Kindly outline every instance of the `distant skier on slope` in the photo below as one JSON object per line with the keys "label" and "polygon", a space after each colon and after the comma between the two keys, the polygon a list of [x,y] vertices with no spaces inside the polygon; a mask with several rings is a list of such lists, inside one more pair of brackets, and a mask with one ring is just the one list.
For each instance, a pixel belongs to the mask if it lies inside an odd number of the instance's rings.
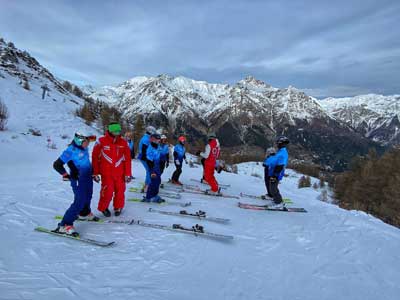
{"label": "distant skier on slope", "polygon": [[208,143],[205,148],[205,151],[200,153],[200,156],[205,159],[204,164],[204,178],[207,184],[209,184],[212,190],[207,192],[210,194],[218,195],[219,189],[218,183],[215,178],[214,173],[217,159],[219,158],[220,152],[220,145],[215,133],[208,134]]}
{"label": "distant skier on slope", "polygon": [[163,134],[162,133],[159,148],[160,146],[160,155],[161,153],[160,160],[160,166],[161,176],[164,171],[164,169],[169,167],[169,146],[166,135]]}
{"label": "distant skier on slope", "polygon": [[270,157],[268,161],[269,175],[270,178],[269,183],[270,192],[274,202],[277,207],[283,206],[283,201],[278,187],[279,181],[281,181],[284,176],[284,172],[288,162],[288,153],[286,147],[289,143],[289,139],[285,136],[279,136],[276,141],[276,145],[278,149],[276,155]]}
{"label": "distant skier on slope", "polygon": [[101,179],[101,191],[98,206],[98,210],[102,212],[105,217],[110,217],[111,213],[108,208],[112,198],[115,216],[119,216],[125,204],[125,195],[126,183],[131,182],[131,163],[130,150],[126,141],[121,136],[121,124],[113,122],[108,125],[106,134],[98,139],[92,151],[93,175],[93,180],[98,183]]}
{"label": "distant skier on slope", "polygon": [[267,192],[267,193],[265,196],[265,198],[273,198],[273,196],[270,191],[270,182],[269,167],[270,163],[273,158],[274,155],[275,157],[276,152],[275,148],[271,147],[267,149],[266,153],[266,157],[263,163],[264,171],[264,180]]}
{"label": "distant skier on slope", "polygon": [[[53,164],[55,170],[62,175],[64,181],[70,181],[71,186],[74,194],[74,201],[65,213],[55,232],[75,236],[79,236],[74,227],[73,224],[76,219],[95,221],[100,220],[91,211],[90,205],[92,197],[93,188],[92,173],[92,166],[90,160],[88,149],[89,142],[97,140],[95,136],[90,136],[82,132],[76,132],[73,141],[61,155]],[[68,165],[70,172],[68,174],[64,167],[64,163]]]}
{"label": "distant skier on slope", "polygon": [[146,126],[146,131],[142,138],[140,139],[138,152],[139,150],[138,159],[140,160],[144,167],[146,172],[145,183],[144,182],[143,192],[146,192],[151,180],[150,177],[150,172],[149,168],[147,164],[147,159],[146,157],[147,149],[150,143],[150,135],[156,133],[156,129],[152,126]]}
{"label": "distant skier on slope", "polygon": [[146,195],[143,200],[145,202],[155,202],[157,203],[164,202],[158,194],[159,193],[159,189],[161,182],[161,171],[160,166],[161,152],[159,147],[161,136],[157,133],[153,133],[150,138],[150,143],[146,151],[146,161],[149,168],[150,176],[151,180],[147,190]]}
{"label": "distant skier on slope", "polygon": [[182,172],[182,164],[184,159],[186,164],[188,163],[186,157],[186,150],[184,146],[186,141],[186,139],[183,135],[178,138],[178,143],[175,145],[173,153],[174,161],[176,169],[173,174],[171,179],[171,183],[178,185],[182,185],[182,184],[179,180],[179,178]]}

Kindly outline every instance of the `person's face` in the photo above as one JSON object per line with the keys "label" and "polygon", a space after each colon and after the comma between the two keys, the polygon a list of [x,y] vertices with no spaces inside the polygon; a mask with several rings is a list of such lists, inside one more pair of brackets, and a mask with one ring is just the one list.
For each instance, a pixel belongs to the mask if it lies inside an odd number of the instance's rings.
{"label": "person's face", "polygon": [[87,139],[82,142],[82,146],[85,150],[89,145],[89,139],[88,141]]}

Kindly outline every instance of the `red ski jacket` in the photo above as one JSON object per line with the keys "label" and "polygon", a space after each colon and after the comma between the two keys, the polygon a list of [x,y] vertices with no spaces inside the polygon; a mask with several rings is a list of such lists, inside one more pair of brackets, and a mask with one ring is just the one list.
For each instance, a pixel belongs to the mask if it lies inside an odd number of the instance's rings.
{"label": "red ski jacket", "polygon": [[205,151],[200,154],[204,159],[205,157],[205,164],[213,167],[214,168],[217,159],[219,158],[220,154],[220,147],[218,139],[213,139],[209,141],[209,142],[206,146]]}
{"label": "red ski jacket", "polygon": [[131,176],[131,164],[130,149],[128,143],[124,139],[119,136],[115,137],[108,132],[104,136],[99,138],[95,145],[93,149],[92,156],[93,175],[112,176],[120,176],[122,175],[127,176]]}

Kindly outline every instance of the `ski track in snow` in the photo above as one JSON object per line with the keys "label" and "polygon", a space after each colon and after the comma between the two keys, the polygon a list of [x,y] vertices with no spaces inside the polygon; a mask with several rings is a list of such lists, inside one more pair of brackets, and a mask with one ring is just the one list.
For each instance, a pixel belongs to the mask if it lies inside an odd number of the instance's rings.
{"label": "ski track in snow", "polygon": [[[293,207],[304,207],[308,213],[292,213],[246,210],[237,207],[237,201],[262,204],[263,200],[218,198],[202,195],[183,193],[180,202],[192,201],[192,205],[184,209],[191,212],[202,210],[211,216],[232,219],[229,224],[221,224],[176,216],[167,216],[148,212],[149,206],[176,212],[183,208],[176,206],[158,206],[132,202],[127,202],[121,218],[133,218],[166,225],[177,223],[189,227],[199,222],[207,231],[235,236],[233,241],[223,242],[192,235],[132,225],[110,224],[76,223],[77,230],[85,237],[117,242],[113,247],[103,248],[33,231],[35,226],[56,227],[55,215],[62,215],[72,202],[72,190],[52,168],[52,164],[67,144],[76,129],[86,126],[71,113],[77,107],[52,91],[52,96],[57,101],[40,100],[40,88],[31,82],[31,92],[15,88],[19,83],[8,79],[0,81],[0,93],[10,111],[9,131],[0,132],[0,232],[3,236],[0,251],[0,299],[144,299],[202,300],[207,299],[287,299],[294,300],[379,299],[396,300],[400,294],[400,231],[363,212],[343,210],[334,205],[317,201],[319,193],[311,188],[297,189],[299,175],[288,169],[289,176],[283,179],[281,189],[283,196],[293,199]],[[249,175],[253,173],[263,174],[261,164],[248,163],[239,165],[239,175],[223,173],[216,175],[219,182],[232,185],[225,192],[232,195],[265,193],[263,179]],[[201,178],[201,168],[190,168],[184,164],[181,179],[184,183],[193,184],[190,178]],[[138,186],[144,179],[144,168],[135,160],[133,164],[133,174],[137,179],[127,187]],[[95,214],[99,195],[99,185],[95,183],[92,205]],[[41,129],[43,136],[23,135],[29,127]],[[47,135],[55,142],[58,149],[47,149]],[[170,177],[173,169],[170,165],[163,177],[164,181]],[[130,193],[127,188],[126,197],[138,197],[138,193]],[[67,134],[70,138],[64,139],[60,136]]]}

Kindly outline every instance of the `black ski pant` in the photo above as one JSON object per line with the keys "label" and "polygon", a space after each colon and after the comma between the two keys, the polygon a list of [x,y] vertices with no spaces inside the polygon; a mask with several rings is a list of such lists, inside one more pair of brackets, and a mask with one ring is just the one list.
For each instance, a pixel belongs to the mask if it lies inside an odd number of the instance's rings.
{"label": "black ski pant", "polygon": [[271,177],[269,175],[269,171],[268,167],[265,167],[264,170],[264,179],[267,192],[267,195],[272,197],[272,195],[270,191],[270,179]]}
{"label": "black ski pant", "polygon": [[278,179],[275,177],[271,177],[270,180],[270,184],[269,186],[271,194],[273,198],[274,203],[277,204],[281,203],[283,201],[278,187],[279,183]]}
{"label": "black ski pant", "polygon": [[182,172],[182,166],[181,162],[178,166],[175,162],[175,164],[176,170],[174,172],[172,176],[172,180],[175,181],[179,181],[179,178]]}

